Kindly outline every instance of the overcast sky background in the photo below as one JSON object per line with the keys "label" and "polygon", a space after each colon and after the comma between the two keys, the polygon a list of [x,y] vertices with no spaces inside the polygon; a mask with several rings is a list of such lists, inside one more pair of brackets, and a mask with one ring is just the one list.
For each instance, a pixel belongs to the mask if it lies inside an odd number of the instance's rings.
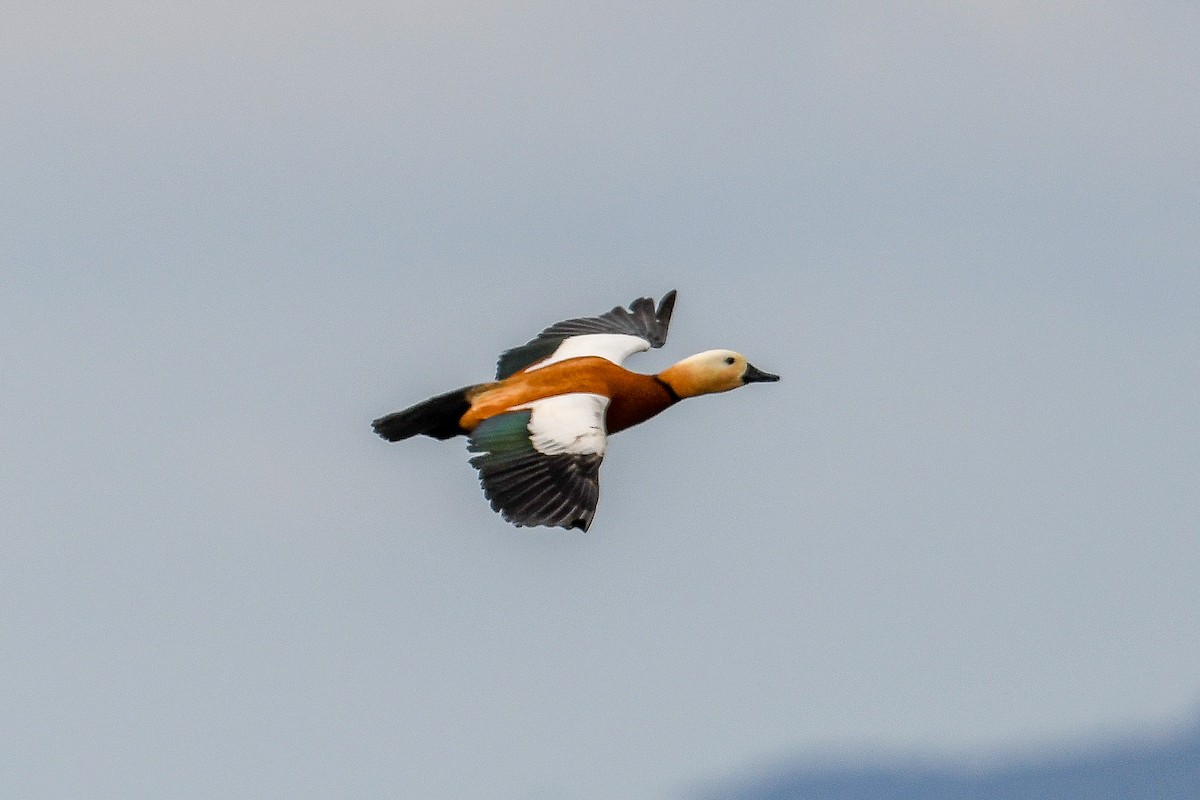
{"label": "overcast sky background", "polygon": [[[1200,705],[1200,9],[1175,2],[753,4],[417,3],[7,3],[0,17],[0,795],[26,798],[389,797],[664,798],[797,754],[875,749],[982,755],[1186,721]],[[738,349],[783,381],[689,402],[611,441],[591,533],[512,529],[486,506],[461,441],[384,444],[370,433],[371,418],[490,375],[497,355],[552,323],[677,287],[680,296],[667,347],[628,362],[647,372],[712,346]]]}

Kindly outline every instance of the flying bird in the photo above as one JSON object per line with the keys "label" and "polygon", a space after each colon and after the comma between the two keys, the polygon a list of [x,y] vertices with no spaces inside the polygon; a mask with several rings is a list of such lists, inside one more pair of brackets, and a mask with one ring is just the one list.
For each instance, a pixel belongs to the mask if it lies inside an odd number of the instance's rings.
{"label": "flying bird", "polygon": [[631,372],[621,364],[631,354],[663,346],[677,295],[673,289],[656,306],[651,298],[638,298],[627,309],[619,306],[600,316],[570,319],[552,325],[524,345],[505,351],[498,360],[496,380],[463,387],[374,420],[373,430],[387,441],[400,441],[420,434],[443,440],[465,434],[485,494],[494,510],[517,526],[555,526],[587,530],[594,519],[599,495],[599,468],[604,455],[607,436],[647,420],[685,398],[726,391],[751,383],[778,381],[780,376],[758,370],[736,351],[717,349],[695,354],[654,375]]}

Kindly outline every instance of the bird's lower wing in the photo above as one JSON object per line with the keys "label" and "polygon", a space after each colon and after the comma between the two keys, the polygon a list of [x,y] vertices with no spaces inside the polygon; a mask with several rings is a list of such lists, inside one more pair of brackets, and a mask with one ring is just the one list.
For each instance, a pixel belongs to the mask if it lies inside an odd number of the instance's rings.
{"label": "bird's lower wing", "polygon": [[471,432],[469,450],[477,454],[470,461],[478,469],[482,486],[494,510],[518,526],[555,526],[587,530],[594,516],[599,496],[598,473],[606,442],[604,420],[609,398],[593,394],[573,393],[542,399],[483,421]]}

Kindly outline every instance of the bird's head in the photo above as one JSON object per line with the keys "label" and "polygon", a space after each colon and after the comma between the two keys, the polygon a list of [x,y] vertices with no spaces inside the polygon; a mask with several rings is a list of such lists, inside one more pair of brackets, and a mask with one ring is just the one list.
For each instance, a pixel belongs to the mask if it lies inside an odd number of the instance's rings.
{"label": "bird's head", "polygon": [[731,350],[718,349],[702,352],[684,359],[660,373],[658,377],[669,385],[680,398],[727,391],[754,382],[773,382],[779,380],[779,376],[759,370],[748,362],[744,356]]}

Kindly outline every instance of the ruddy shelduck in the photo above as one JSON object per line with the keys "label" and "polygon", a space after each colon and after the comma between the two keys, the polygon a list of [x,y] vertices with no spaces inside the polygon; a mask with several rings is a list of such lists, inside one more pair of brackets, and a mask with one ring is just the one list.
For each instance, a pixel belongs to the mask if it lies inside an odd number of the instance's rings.
{"label": "ruddy shelduck", "polygon": [[571,319],[552,325],[524,345],[504,352],[498,361],[496,381],[466,386],[373,421],[374,432],[391,442],[421,434],[444,440],[460,435],[468,435],[471,464],[479,471],[482,487],[493,509],[518,526],[555,526],[588,530],[594,517],[599,495],[598,474],[608,435],[643,422],[685,398],[731,390],[750,383],[778,381],[780,376],[757,370],[741,354],[728,350],[710,350],[693,355],[652,376],[628,371],[621,364],[629,355],[664,345],[677,293],[673,289],[655,306],[651,298],[643,298],[599,316]]}

